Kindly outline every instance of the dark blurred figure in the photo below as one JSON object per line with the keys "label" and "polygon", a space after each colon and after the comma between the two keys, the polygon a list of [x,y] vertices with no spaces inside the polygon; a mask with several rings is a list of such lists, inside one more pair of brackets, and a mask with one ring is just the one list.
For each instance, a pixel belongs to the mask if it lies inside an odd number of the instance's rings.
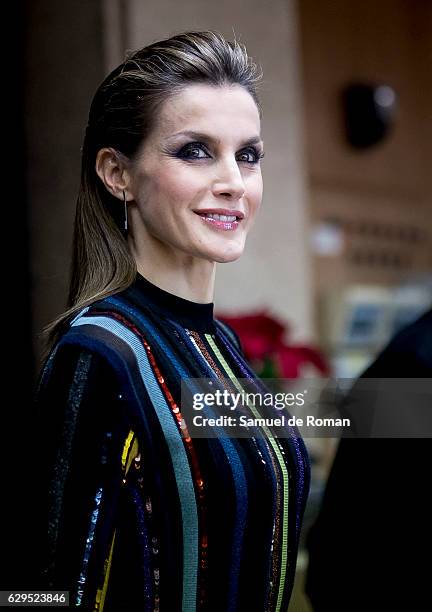
{"label": "dark blurred figure", "polygon": [[[344,438],[340,442],[329,477],[319,515],[308,535],[309,564],[305,588],[315,611],[396,610],[417,611],[430,609],[430,595],[432,536],[431,477],[432,455],[432,441],[426,438],[408,439],[353,439]],[[419,319],[398,333],[368,369],[363,373],[362,378],[430,378],[432,374],[432,309]]]}

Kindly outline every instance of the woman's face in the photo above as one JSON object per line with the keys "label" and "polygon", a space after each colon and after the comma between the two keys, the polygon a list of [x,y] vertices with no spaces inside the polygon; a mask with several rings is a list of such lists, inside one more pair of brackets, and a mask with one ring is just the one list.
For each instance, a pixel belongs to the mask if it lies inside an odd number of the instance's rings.
{"label": "woman's face", "polygon": [[132,239],[137,240],[137,232],[145,232],[144,240],[158,241],[185,254],[211,261],[228,262],[235,260],[242,254],[247,234],[252,225],[262,199],[262,179],[260,161],[263,145],[260,135],[260,118],[255,102],[249,93],[239,85],[218,87],[201,84],[186,86],[182,92],[165,102],[160,111],[155,127],[138,152],[131,169],[128,196],[134,198],[129,207]]}

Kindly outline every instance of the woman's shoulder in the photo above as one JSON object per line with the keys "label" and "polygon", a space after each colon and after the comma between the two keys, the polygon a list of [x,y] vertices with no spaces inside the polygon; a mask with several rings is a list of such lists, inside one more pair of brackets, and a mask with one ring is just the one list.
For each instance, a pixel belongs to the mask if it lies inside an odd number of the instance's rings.
{"label": "woman's shoulder", "polygon": [[136,331],[132,318],[135,313],[119,293],[112,296],[95,301],[91,305],[83,307],[69,319],[53,350],[52,354],[58,351],[62,352],[66,350],[75,354],[80,351],[87,352],[112,364],[119,363],[119,357],[123,355],[123,362],[128,351],[124,349],[126,343],[135,335]]}
{"label": "woman's shoulder", "polygon": [[[82,308],[69,319],[67,327],[63,336],[64,340],[68,340],[81,335],[85,336],[102,335],[97,330],[103,329],[113,335],[127,330],[132,331],[137,328],[137,319],[144,320],[148,318],[148,314],[145,308],[138,309],[131,301],[127,299],[127,292],[123,291],[95,301],[91,304]],[[108,337],[107,332],[103,336]]]}

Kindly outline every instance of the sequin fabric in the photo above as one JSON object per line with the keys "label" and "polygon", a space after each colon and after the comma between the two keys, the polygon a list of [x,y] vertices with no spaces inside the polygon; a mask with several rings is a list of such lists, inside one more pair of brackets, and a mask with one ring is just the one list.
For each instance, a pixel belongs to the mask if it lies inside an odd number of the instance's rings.
{"label": "sequin fabric", "polygon": [[[71,590],[75,607],[106,612],[141,610],[145,612],[287,612],[293,586],[300,530],[309,484],[309,466],[306,448],[293,429],[290,439],[276,439],[269,428],[244,439],[193,439],[182,414],[180,386],[183,378],[210,377],[232,391],[242,391],[240,379],[249,379],[259,392],[264,389],[245,361],[231,333],[213,319],[213,305],[190,302],[159,289],[139,275],[129,289],[93,304],[80,313],[57,345],[41,375],[37,401],[41,417],[41,442],[44,450],[40,466],[42,499],[46,499],[45,523],[39,526],[43,530],[40,574],[49,587]],[[244,409],[248,415],[261,416],[252,405]]]}

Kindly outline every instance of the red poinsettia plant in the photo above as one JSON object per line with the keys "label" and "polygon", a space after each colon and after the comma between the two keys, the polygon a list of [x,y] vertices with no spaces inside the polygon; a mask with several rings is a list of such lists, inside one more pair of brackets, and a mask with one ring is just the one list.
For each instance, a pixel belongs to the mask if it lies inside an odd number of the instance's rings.
{"label": "red poinsettia plant", "polygon": [[218,318],[227,323],[238,335],[246,358],[259,376],[266,378],[297,378],[301,376],[305,366],[313,366],[318,375],[326,376],[330,375],[330,368],[323,354],[316,347],[300,344],[291,344],[287,339],[290,327],[271,315],[265,309],[252,313],[235,316],[229,316],[219,313]]}

